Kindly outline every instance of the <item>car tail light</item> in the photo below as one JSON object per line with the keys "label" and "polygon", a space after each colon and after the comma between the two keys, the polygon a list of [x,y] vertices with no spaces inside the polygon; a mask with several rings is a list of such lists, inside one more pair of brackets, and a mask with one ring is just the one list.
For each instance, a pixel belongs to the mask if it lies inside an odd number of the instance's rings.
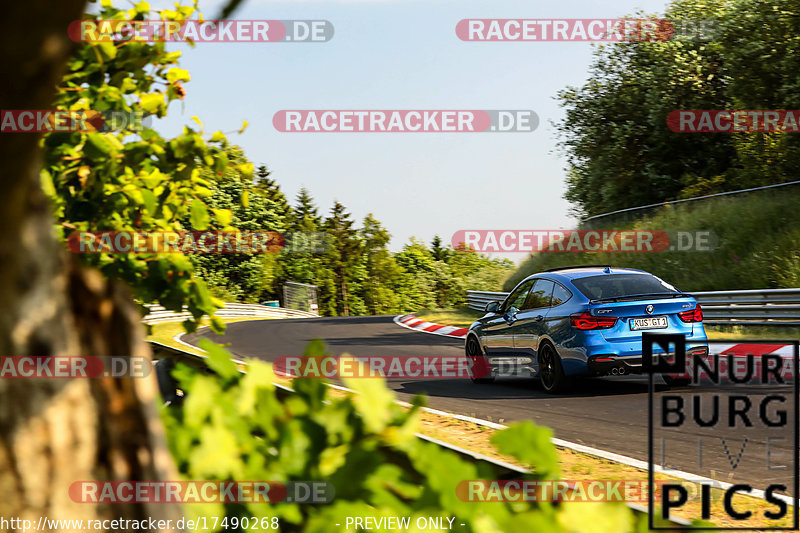
{"label": "car tail light", "polygon": [[618,319],[613,317],[601,317],[593,316],[587,312],[570,315],[570,320],[572,327],[581,330],[605,329],[613,327],[616,323]]}
{"label": "car tail light", "polygon": [[703,321],[703,315],[702,310],[700,305],[698,304],[694,309],[678,313],[679,318],[684,322],[690,323]]}

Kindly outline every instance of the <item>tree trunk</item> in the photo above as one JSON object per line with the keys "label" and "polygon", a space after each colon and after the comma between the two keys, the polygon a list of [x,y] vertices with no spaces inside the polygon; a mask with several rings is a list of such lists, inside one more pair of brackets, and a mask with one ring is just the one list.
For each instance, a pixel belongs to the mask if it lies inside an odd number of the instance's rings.
{"label": "tree trunk", "polygon": [[[181,512],[177,506],[79,504],[70,499],[69,486],[76,481],[175,479],[174,466],[165,446],[163,430],[158,417],[155,377],[144,379],[0,379],[0,517],[28,519],[38,523],[40,515],[52,519],[139,518],[174,519]],[[97,272],[80,268],[54,240],[52,215],[39,183],[40,158],[39,133],[4,133],[0,135],[0,232],[0,303],[0,355],[35,356],[89,355],[150,356],[137,310],[124,288],[105,282]],[[73,45],[67,35],[67,24],[81,16],[85,0],[28,0],[24,2],[5,2],[0,12],[0,60],[5,72],[0,88],[0,109],[50,109],[55,89]],[[51,530],[78,530],[63,526]]]}

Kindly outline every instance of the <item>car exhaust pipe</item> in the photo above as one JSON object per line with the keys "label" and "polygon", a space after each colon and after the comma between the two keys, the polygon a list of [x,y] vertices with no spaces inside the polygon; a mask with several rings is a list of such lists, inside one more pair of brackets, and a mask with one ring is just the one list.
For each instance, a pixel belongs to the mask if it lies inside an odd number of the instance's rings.
{"label": "car exhaust pipe", "polygon": [[613,375],[618,375],[619,373],[618,368],[612,368],[611,373]]}
{"label": "car exhaust pipe", "polygon": [[625,375],[627,371],[625,367],[624,366],[620,366],[618,369],[618,375]]}

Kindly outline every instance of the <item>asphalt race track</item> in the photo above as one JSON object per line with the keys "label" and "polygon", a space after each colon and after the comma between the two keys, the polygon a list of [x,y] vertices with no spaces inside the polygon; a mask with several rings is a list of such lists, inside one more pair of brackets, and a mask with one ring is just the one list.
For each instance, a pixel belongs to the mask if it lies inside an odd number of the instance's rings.
{"label": "asphalt race track", "polygon": [[[568,394],[556,396],[545,394],[537,380],[521,378],[499,379],[493,384],[475,385],[468,380],[454,379],[389,380],[388,384],[401,399],[408,401],[416,394],[428,395],[428,407],[503,423],[529,419],[552,428],[558,438],[647,461],[648,457],[648,380],[640,375],[580,380]],[[184,341],[194,345],[200,335],[227,345],[237,357],[274,361],[277,356],[301,355],[311,340],[325,340],[330,353],[360,356],[411,356],[436,355],[463,356],[463,340],[413,331],[399,326],[388,316],[249,321],[228,324],[226,336],[220,338],[206,328],[197,333],[183,336]],[[753,432],[742,450],[744,436],[740,429],[727,427],[728,411],[724,403],[720,410],[720,420],[726,425],[692,430],[687,428],[656,433],[656,460],[660,462],[660,436],[666,435],[665,454],[666,464],[678,469],[713,478],[713,471],[726,473],[722,481],[751,483],[755,489],[762,489],[771,483],[783,483],[792,490],[794,469],[792,465],[793,410],[791,401],[780,407],[788,411],[789,425],[774,435],[784,439],[771,442],[771,469],[766,469],[766,447],[764,438],[753,438]],[[753,422],[758,428],[758,398],[765,393],[763,386],[740,390],[753,399]],[[686,387],[675,390],[684,394],[699,393],[704,399],[711,394],[701,387]],[[698,438],[702,438],[702,465],[698,465]],[[668,390],[657,378],[657,393]],[[791,399],[791,386],[784,389]]]}

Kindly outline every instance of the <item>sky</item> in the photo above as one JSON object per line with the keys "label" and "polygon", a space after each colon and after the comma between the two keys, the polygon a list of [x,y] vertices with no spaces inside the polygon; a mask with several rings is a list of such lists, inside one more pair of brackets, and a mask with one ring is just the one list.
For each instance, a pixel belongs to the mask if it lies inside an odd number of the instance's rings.
{"label": "sky", "polygon": [[[208,133],[218,130],[231,133],[228,140],[241,146],[254,165],[265,164],[291,201],[302,187],[308,188],[322,213],[328,214],[335,199],[344,204],[359,223],[370,212],[392,233],[391,250],[399,250],[413,236],[428,242],[437,234],[447,243],[458,229],[570,229],[576,224],[563,197],[565,190],[565,162],[553,124],[564,116],[555,98],[559,90],[585,83],[594,45],[584,42],[464,42],[455,35],[457,21],[467,18],[615,18],[640,11],[663,14],[665,0],[565,0],[557,2],[498,0],[322,0],[246,0],[232,18],[257,20],[324,19],[334,24],[335,35],[325,43],[198,43],[195,48],[173,44],[170,48],[185,50],[180,64],[192,74],[184,101],[171,103],[168,117],[157,122],[162,134],[175,134],[197,114]],[[536,111],[540,124],[534,132],[490,133],[286,133],[277,131],[271,121],[276,111],[293,109],[528,109]],[[222,1],[199,0],[206,19],[217,17]],[[151,1],[152,8],[171,7],[174,2]],[[243,134],[235,134],[245,119],[250,123]]]}

